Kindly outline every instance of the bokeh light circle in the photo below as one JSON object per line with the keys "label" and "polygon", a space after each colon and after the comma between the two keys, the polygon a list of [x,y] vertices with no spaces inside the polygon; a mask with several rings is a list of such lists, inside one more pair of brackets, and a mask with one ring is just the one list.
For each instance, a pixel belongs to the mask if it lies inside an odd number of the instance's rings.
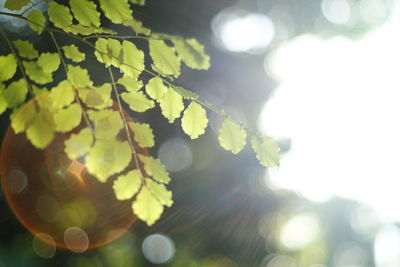
{"label": "bokeh light circle", "polygon": [[142,250],[144,255],[147,260],[153,263],[158,264],[165,263],[169,261],[174,256],[175,252],[175,247],[173,241],[168,237],[164,235],[158,234],[152,234],[145,238],[142,245]]}

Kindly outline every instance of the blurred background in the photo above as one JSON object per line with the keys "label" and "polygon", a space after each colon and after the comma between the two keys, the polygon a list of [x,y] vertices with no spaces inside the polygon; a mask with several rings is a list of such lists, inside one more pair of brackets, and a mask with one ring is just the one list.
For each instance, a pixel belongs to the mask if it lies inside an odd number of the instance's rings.
{"label": "blurred background", "polygon": [[[155,129],[157,146],[148,151],[163,162],[172,175],[171,187],[175,203],[154,226],[148,227],[141,223],[135,223],[123,237],[106,246],[80,253],[43,245],[19,223],[3,196],[0,202],[0,266],[161,266],[182,267],[400,267],[400,181],[400,128],[398,124],[400,111],[400,82],[399,78],[400,46],[400,1],[390,0],[149,0],[145,7],[135,7],[134,14],[154,31],[196,38],[204,44],[211,57],[212,68],[208,71],[194,71],[184,68],[181,77],[176,83],[196,92],[203,99],[227,111],[232,117],[277,139],[283,153],[280,169],[267,169],[260,166],[249,145],[237,157],[222,149],[217,140],[220,118],[209,112],[210,124],[207,133],[194,142],[182,133],[178,121],[171,125],[155,111],[143,116],[132,115],[136,120],[148,122]],[[37,48],[48,48],[47,37],[37,37],[21,21],[0,17],[1,23],[11,34],[22,35],[36,43]],[[100,82],[107,78],[96,75],[95,68],[92,77]],[[3,135],[8,123],[4,117],[2,122]],[[47,8],[45,3],[38,8]]]}

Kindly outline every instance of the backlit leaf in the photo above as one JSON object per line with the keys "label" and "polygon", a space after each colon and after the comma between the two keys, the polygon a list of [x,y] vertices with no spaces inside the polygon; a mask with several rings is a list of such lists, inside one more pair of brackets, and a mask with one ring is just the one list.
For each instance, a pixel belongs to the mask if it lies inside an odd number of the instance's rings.
{"label": "backlit leaf", "polygon": [[154,224],[160,217],[163,211],[163,206],[145,186],[143,186],[132,205],[133,211],[141,220],[145,221],[148,226]]}
{"label": "backlit leaf", "polygon": [[130,171],[126,174],[125,175],[121,175],[114,181],[113,185],[113,189],[117,199],[120,200],[126,200],[131,198],[139,191],[140,187],[142,184],[142,179],[140,171],[137,169]]}
{"label": "backlit leaf", "polygon": [[130,0],[131,3],[141,5],[145,5],[145,0]]}
{"label": "backlit leaf", "polygon": [[159,102],[168,90],[168,87],[164,85],[163,81],[158,77],[155,77],[151,79],[146,86],[146,91],[149,96],[155,100]]}
{"label": "backlit leaf", "polygon": [[68,105],[73,102],[74,98],[74,94],[72,86],[67,80],[63,80],[65,81],[62,81],[55,87],[50,91],[50,97],[52,100],[52,107],[58,109],[62,108]]}
{"label": "backlit leaf", "polygon": [[195,100],[199,98],[199,96],[195,93],[191,91],[190,91],[178,86],[175,86],[174,89],[176,91],[184,98],[186,99],[190,99]]}
{"label": "backlit leaf", "polygon": [[154,103],[153,100],[148,99],[142,92],[138,91],[132,91],[130,92],[126,92],[121,94],[121,98],[126,102],[133,111],[142,112],[154,107]]}
{"label": "backlit leaf", "polygon": [[134,138],[135,140],[141,147],[146,148],[153,147],[155,143],[154,140],[154,136],[153,131],[150,126],[149,124],[143,123],[129,122],[129,126],[132,130],[134,134]]}
{"label": "backlit leaf", "polygon": [[28,75],[31,80],[39,84],[45,84],[49,83],[53,81],[52,73],[46,72],[40,67],[37,61],[23,61],[23,65],[25,69],[26,74]]}
{"label": "backlit leaf", "polygon": [[72,130],[80,124],[82,117],[82,110],[78,103],[76,103],[71,105],[66,108],[59,111],[55,114],[54,115],[54,119],[56,127],[56,130],[60,132],[67,132]]}
{"label": "backlit leaf", "polygon": [[252,147],[255,152],[257,157],[261,164],[267,167],[272,167],[279,166],[280,154],[279,155],[280,150],[275,140],[269,137],[264,136],[266,137],[261,138],[254,136],[253,136],[251,140]]}
{"label": "backlit leaf", "polygon": [[39,58],[37,64],[42,68],[44,72],[51,73],[55,71],[59,68],[60,62],[60,56],[56,53],[42,53]]}
{"label": "backlit leaf", "polygon": [[89,128],[84,128],[78,133],[76,134],[72,134],[64,143],[65,147],[64,151],[72,161],[78,158],[83,156],[89,152],[91,147],[93,143],[93,136]]}
{"label": "backlit leaf", "polygon": [[91,86],[93,82],[90,78],[87,70],[80,67],[81,66],[76,66],[68,65],[68,71],[67,75],[69,80],[71,84],[77,88],[83,88],[89,86]]}
{"label": "backlit leaf", "polygon": [[161,40],[150,40],[149,43],[150,51],[150,55],[153,61],[152,68],[163,76],[167,76],[171,75],[175,77],[178,77],[180,73],[180,60],[176,54],[174,48],[167,46],[165,42]]}
{"label": "backlit leaf", "polygon": [[208,55],[204,52],[204,46],[199,43],[196,39],[173,38],[171,40],[174,44],[180,58],[188,67],[195,69],[208,69],[210,66],[210,59]]}
{"label": "backlit leaf", "polygon": [[33,102],[28,102],[20,107],[14,110],[14,111],[10,116],[11,121],[11,125],[13,129],[16,134],[20,133],[26,130],[26,128],[30,125],[37,113],[35,106]]}
{"label": "backlit leaf", "polygon": [[6,110],[8,105],[6,100],[4,96],[5,85],[2,83],[0,83],[0,114],[1,114]]}
{"label": "backlit leaf", "polygon": [[91,1],[87,0],[70,0],[69,3],[71,7],[71,9],[75,17],[79,22],[81,25],[86,26],[92,26],[99,27],[100,25],[100,14],[97,10],[96,4]]}
{"label": "backlit leaf", "polygon": [[4,7],[10,10],[19,10],[23,7],[30,3],[30,0],[6,0]]}
{"label": "backlit leaf", "polygon": [[122,171],[126,168],[131,160],[132,152],[130,147],[128,141],[121,142],[113,138],[114,139],[106,139],[96,140],[95,144],[89,153],[86,157],[86,165],[88,172],[97,178],[101,182],[106,182],[109,177]]}
{"label": "backlit leaf", "polygon": [[137,79],[140,74],[144,69],[145,68],[144,63],[144,55],[143,51],[140,50],[131,42],[125,40],[122,42],[123,58],[123,63],[121,66],[121,70],[127,75],[135,79]]}
{"label": "backlit leaf", "polygon": [[127,27],[130,27],[135,33],[139,34],[150,35],[151,31],[150,29],[143,26],[141,21],[135,20],[137,19],[131,18],[133,19],[123,21],[123,25]]}
{"label": "backlit leaf", "polygon": [[128,20],[132,18],[131,12],[132,14],[132,12],[129,5],[128,0],[100,0],[100,4],[101,8],[104,12],[105,16],[113,22],[119,24],[126,20]]}
{"label": "backlit leaf", "polygon": [[78,91],[79,95],[81,99],[88,107],[97,109],[101,109],[112,106],[111,91],[111,84],[107,83],[106,83],[99,87],[93,87],[90,89],[82,89]]}
{"label": "backlit leaf", "polygon": [[207,115],[205,110],[198,104],[194,102],[192,102],[183,113],[182,122],[182,127],[183,131],[193,139],[197,138],[204,133],[208,123]]}
{"label": "backlit leaf", "polygon": [[79,51],[78,47],[75,45],[67,45],[62,47],[63,51],[64,51],[65,57],[73,61],[74,62],[78,62],[76,63],[83,61],[85,58],[85,54]]}
{"label": "backlit leaf", "polygon": [[220,130],[218,139],[221,146],[225,149],[230,151],[235,154],[239,153],[243,148],[246,143],[246,133],[239,124],[228,119],[225,119]]}
{"label": "backlit leaf", "polygon": [[28,19],[28,24],[31,29],[35,31],[39,34],[41,34],[43,30],[46,23],[46,19],[42,12],[39,10],[32,10],[27,19]]}
{"label": "backlit leaf", "polygon": [[49,2],[48,5],[48,13],[50,21],[57,27],[62,29],[71,25],[72,24],[72,20],[73,18],[68,7],[57,3],[55,2]]}
{"label": "backlit leaf", "polygon": [[126,75],[125,75],[119,79],[117,83],[123,85],[127,91],[137,91],[141,88],[143,87],[143,82],[140,80],[136,80]]}
{"label": "backlit leaf", "polygon": [[12,108],[16,107],[24,102],[27,94],[28,92],[28,88],[27,84],[25,80],[21,78],[22,79],[20,79],[9,84],[7,88],[4,93],[4,97],[6,100],[9,107]]}
{"label": "backlit leaf", "polygon": [[121,52],[122,46],[120,41],[115,39],[110,38],[110,39],[106,40],[108,41],[108,49],[110,56],[111,60],[111,64],[117,67],[119,67],[122,61],[121,56]]}
{"label": "backlit leaf", "polygon": [[170,178],[168,173],[165,168],[159,160],[149,156],[146,156],[139,154],[140,159],[144,165],[145,170],[148,175],[151,176],[157,181],[161,183],[165,183],[165,184],[170,182]]}
{"label": "backlit leaf", "polygon": [[152,180],[148,178],[146,178],[146,184],[149,190],[160,202],[162,204],[168,207],[171,207],[173,203],[172,198],[172,192],[166,189],[165,185],[157,183]]}
{"label": "backlit leaf", "polygon": [[98,38],[95,44],[96,52],[95,50],[95,55],[98,61],[105,64],[107,68],[111,63],[111,58],[108,54],[108,40],[103,38]]}
{"label": "backlit leaf", "polygon": [[84,26],[80,24],[74,24],[76,25],[71,25],[63,28],[64,31],[75,34],[76,35],[80,34],[81,35],[85,35],[85,36],[97,33],[102,34],[100,33],[115,34],[115,33],[116,32],[110,29],[99,27],[98,28],[93,26]]}
{"label": "backlit leaf", "polygon": [[162,98],[159,100],[161,109],[163,115],[168,119],[169,123],[173,123],[176,118],[179,118],[181,113],[184,108],[182,97],[182,96],[173,90],[174,89],[169,88]]}
{"label": "backlit leaf", "polygon": [[41,109],[39,113],[34,117],[31,123],[28,127],[26,131],[27,137],[36,148],[40,149],[44,149],[53,141],[54,137],[52,114],[45,109]]}
{"label": "backlit leaf", "polygon": [[97,139],[109,139],[115,137],[123,127],[123,122],[119,112],[109,109],[97,110],[99,111],[92,110],[88,110],[87,113],[90,120],[94,122],[95,128],[95,135]]}
{"label": "backlit leaf", "polygon": [[22,57],[30,59],[34,59],[38,57],[38,53],[36,49],[34,48],[33,44],[27,41],[23,40],[15,40],[17,41],[13,41],[13,43],[18,52],[18,54]]}
{"label": "backlit leaf", "polygon": [[16,72],[17,64],[17,62],[15,57],[13,54],[9,54],[5,56],[0,56],[0,81],[6,81],[12,78]]}

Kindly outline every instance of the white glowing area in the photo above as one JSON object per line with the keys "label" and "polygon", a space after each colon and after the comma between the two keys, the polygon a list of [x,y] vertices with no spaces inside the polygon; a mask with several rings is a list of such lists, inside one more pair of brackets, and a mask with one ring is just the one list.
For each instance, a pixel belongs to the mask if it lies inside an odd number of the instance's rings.
{"label": "white glowing area", "polygon": [[276,137],[287,137],[292,139],[291,151],[283,157],[280,168],[271,179],[273,186],[294,190],[315,201],[323,201],[335,195],[356,199],[367,203],[374,207],[385,220],[400,220],[400,120],[400,36],[399,31],[400,21],[392,20],[359,40],[352,40],[341,37],[324,40],[312,35],[304,35],[285,44],[266,60],[266,67],[281,83],[275,94],[262,111],[259,124],[262,131]]}

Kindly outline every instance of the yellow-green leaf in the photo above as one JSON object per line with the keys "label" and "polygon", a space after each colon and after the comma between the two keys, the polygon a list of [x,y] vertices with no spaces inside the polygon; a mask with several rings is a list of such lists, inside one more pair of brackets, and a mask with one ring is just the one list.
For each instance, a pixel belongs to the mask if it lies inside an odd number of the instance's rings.
{"label": "yellow-green leaf", "polygon": [[83,61],[85,58],[85,54],[79,51],[78,47],[75,45],[67,45],[62,47],[63,51],[64,51],[65,57],[77,63]]}
{"label": "yellow-green leaf", "polygon": [[68,79],[71,84],[77,88],[84,88],[92,85],[92,80],[91,80],[87,70],[80,67],[81,66],[76,66],[68,65],[68,74],[67,72]]}
{"label": "yellow-green leaf", "polygon": [[87,154],[92,146],[93,142],[93,136],[89,128],[83,128],[79,133],[75,134],[72,134],[64,143],[65,147],[64,151],[72,161]]}
{"label": "yellow-green leaf", "polygon": [[52,119],[52,114],[45,109],[41,109],[39,113],[33,119],[31,123],[28,127],[26,131],[27,137],[35,147],[39,149],[43,149],[49,145],[53,141],[54,137],[54,132],[53,127],[54,127]]}
{"label": "yellow-green leaf", "polygon": [[192,102],[183,113],[182,122],[182,127],[183,131],[193,139],[197,138],[204,133],[208,123],[207,115],[205,110],[198,104],[194,102]]}
{"label": "yellow-green leaf", "polygon": [[151,176],[157,181],[161,183],[165,183],[166,184],[170,182],[170,178],[168,173],[165,168],[159,160],[149,156],[146,156],[139,154],[140,159],[144,165],[145,170],[148,175]]}
{"label": "yellow-green leaf", "polygon": [[93,87],[90,89],[82,89],[78,91],[80,97],[85,104],[86,105],[91,108],[100,109],[104,109],[104,108],[112,106],[113,103],[111,97],[111,84],[107,83],[106,83],[99,87]]}
{"label": "yellow-green leaf", "polygon": [[75,24],[63,28],[64,31],[77,35],[79,34],[81,35],[85,35],[85,36],[97,33],[104,33],[111,34],[115,34],[115,31],[114,31],[110,29],[99,27],[98,28],[93,26],[84,26],[80,24]]}
{"label": "yellow-green leaf", "polygon": [[161,109],[163,115],[168,119],[169,123],[173,123],[176,118],[179,118],[181,113],[184,108],[183,101],[181,95],[174,91],[173,89],[169,88],[162,98],[159,101]]}
{"label": "yellow-green leaf", "polygon": [[98,61],[105,64],[107,68],[111,63],[111,58],[108,54],[108,43],[107,39],[102,38],[98,38],[95,44],[95,50],[96,48],[95,55]]}
{"label": "yellow-green leaf", "polygon": [[25,69],[26,74],[28,75],[31,80],[39,84],[45,84],[49,83],[53,81],[52,73],[46,72],[41,68],[37,61],[23,61],[23,65]]}
{"label": "yellow-green leaf", "polygon": [[71,25],[72,24],[72,20],[73,18],[68,7],[57,3],[55,2],[49,2],[48,5],[48,13],[50,21],[57,27],[63,29]]}
{"label": "yellow-green leaf", "polygon": [[195,100],[199,98],[199,96],[195,93],[191,91],[190,91],[178,86],[175,86],[174,89],[176,91],[184,98],[186,99],[190,99]]}
{"label": "yellow-green leaf", "polygon": [[204,46],[199,43],[196,39],[173,38],[171,40],[175,46],[177,52],[181,60],[189,67],[195,69],[208,69],[210,66],[210,57],[206,54],[204,50]]}
{"label": "yellow-green leaf", "polygon": [[0,56],[0,81],[6,81],[12,78],[16,72],[17,64],[17,62],[15,57],[13,54],[9,54],[5,56]]}
{"label": "yellow-green leaf", "polygon": [[67,132],[72,130],[80,124],[82,117],[82,110],[78,103],[77,105],[77,103],[71,105],[66,108],[61,110],[54,114],[54,119],[56,126],[56,130],[60,132]]}
{"label": "yellow-green leaf", "polygon": [[154,140],[154,136],[153,131],[150,126],[149,124],[143,123],[130,122],[129,125],[133,132],[135,141],[142,147],[145,148],[153,147],[155,143]]}
{"label": "yellow-green leaf", "polygon": [[180,60],[176,54],[174,48],[167,46],[165,42],[161,40],[149,40],[150,55],[154,64],[153,63],[152,68],[163,76],[171,76],[178,77],[180,73]]}
{"label": "yellow-green leaf", "polygon": [[58,69],[60,64],[60,56],[56,53],[42,53],[39,58],[37,64],[42,68],[44,72],[51,73],[52,73]]}
{"label": "yellow-green leaf", "polygon": [[99,111],[92,110],[88,110],[87,113],[90,120],[94,122],[95,128],[95,134],[97,139],[109,139],[115,137],[123,127],[123,122],[119,112],[118,111],[114,111],[110,109],[97,110]]}
{"label": "yellow-green leaf", "polygon": [[130,0],[131,3],[139,5],[145,5],[145,0]]}
{"label": "yellow-green leaf", "polygon": [[32,30],[36,31],[39,34],[41,34],[44,28],[46,23],[46,19],[42,12],[39,10],[32,10],[27,19],[28,19],[28,24]]}
{"label": "yellow-green leaf", "polygon": [[33,102],[29,102],[14,110],[10,117],[11,121],[11,125],[13,129],[16,134],[20,133],[26,130],[26,129],[31,123],[36,116],[37,114],[35,106]]}
{"label": "yellow-green leaf", "polygon": [[69,4],[70,2],[71,9],[75,17],[79,22],[81,25],[86,26],[92,26],[99,27],[100,25],[100,14],[97,10],[96,4],[91,1],[87,0],[70,0]]}
{"label": "yellow-green leaf", "polygon": [[137,80],[130,77],[126,75],[125,75],[119,79],[117,83],[123,85],[127,91],[137,91],[141,88],[143,87],[143,83],[141,80]]}
{"label": "yellow-green leaf", "polygon": [[30,59],[34,59],[38,57],[38,53],[36,49],[34,48],[33,44],[27,41],[23,40],[15,40],[17,41],[13,41],[13,43],[18,52],[18,54],[22,57]]}
{"label": "yellow-green leaf", "polygon": [[100,0],[100,4],[101,8],[104,12],[105,16],[113,22],[119,24],[126,20],[128,20],[132,18],[131,12],[132,14],[132,12],[129,5],[128,0]]}
{"label": "yellow-green leaf", "polygon": [[19,10],[23,7],[30,3],[30,0],[6,0],[4,7],[10,10],[15,10],[13,11]]}
{"label": "yellow-green leaf", "polygon": [[143,112],[149,109],[154,107],[154,101],[147,98],[142,92],[138,91],[133,91],[129,92],[126,92],[121,94],[121,98],[126,102],[133,111],[139,112]]}
{"label": "yellow-green leaf", "polygon": [[7,88],[4,93],[4,97],[9,107],[12,108],[16,107],[24,102],[28,91],[28,87],[26,82],[23,78],[20,79],[9,84]]}
{"label": "yellow-green leaf", "polygon": [[142,179],[140,171],[137,169],[130,171],[126,174],[125,175],[121,175],[114,181],[113,185],[113,189],[117,199],[120,200],[126,200],[131,198],[139,191],[140,187],[142,184]]}
{"label": "yellow-green leaf", "polygon": [[132,205],[133,211],[141,220],[145,221],[148,226],[153,225],[160,217],[163,211],[163,206],[145,186],[143,186]]}
{"label": "yellow-green leaf", "polygon": [[131,18],[133,19],[123,21],[123,25],[127,27],[130,27],[135,33],[139,34],[150,35],[151,31],[149,28],[143,26],[141,21],[135,20],[137,19]]}
{"label": "yellow-green leaf", "polygon": [[158,199],[160,203],[168,207],[171,207],[173,203],[172,198],[172,192],[166,189],[165,185],[154,182],[152,179],[146,178],[146,184],[150,192]]}
{"label": "yellow-green leaf", "polygon": [[126,168],[131,160],[132,152],[130,147],[128,141],[121,142],[115,139],[102,139],[100,140],[96,140],[95,144],[89,153],[86,157],[86,165],[88,172],[97,178],[101,182],[106,182],[109,177],[122,171]]}
{"label": "yellow-green leaf", "polygon": [[239,153],[243,148],[246,143],[246,137],[247,135],[240,125],[233,121],[228,119],[225,119],[220,130],[218,139],[221,146],[225,149],[230,151],[235,154]]}
{"label": "yellow-green leaf", "polygon": [[159,102],[163,97],[168,90],[168,87],[164,85],[163,81],[159,77],[155,77],[151,79],[146,86],[146,91],[149,96],[155,100]]}
{"label": "yellow-green leaf", "polygon": [[127,75],[137,80],[137,79],[140,74],[144,69],[144,55],[143,51],[140,50],[131,42],[124,40],[122,43],[123,59],[123,63],[120,68]]}
{"label": "yellow-green leaf", "polygon": [[60,109],[72,103],[74,99],[74,94],[72,86],[68,81],[69,80],[66,80],[62,81],[55,87],[50,91],[50,98],[52,99],[51,103],[52,107],[56,109]]}
{"label": "yellow-green leaf", "polygon": [[267,167],[272,167],[279,166],[280,154],[280,149],[275,140],[269,137],[264,136],[266,137],[261,138],[254,136],[253,136],[251,141],[253,150],[256,154],[257,157],[261,164]]}
{"label": "yellow-green leaf", "polygon": [[119,67],[120,66],[122,62],[121,53],[122,46],[120,41],[115,39],[110,38],[110,39],[106,40],[108,41],[108,49],[110,56],[111,60],[111,64],[117,67]]}

